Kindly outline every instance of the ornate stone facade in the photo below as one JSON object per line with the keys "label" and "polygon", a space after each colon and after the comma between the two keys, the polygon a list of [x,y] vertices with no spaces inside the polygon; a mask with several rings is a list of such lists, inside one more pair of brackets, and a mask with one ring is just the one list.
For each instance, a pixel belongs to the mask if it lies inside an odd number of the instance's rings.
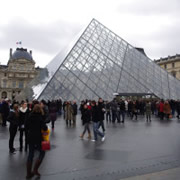
{"label": "ornate stone facade", "polygon": [[33,59],[32,55],[32,51],[28,52],[27,49],[21,48],[17,48],[14,54],[12,49],[10,49],[10,56],[7,65],[0,65],[0,98],[7,98],[13,100],[27,85],[37,74],[40,69],[41,68],[35,68],[35,62]]}
{"label": "ornate stone facade", "polygon": [[166,70],[170,73],[175,77],[180,80],[180,54],[176,54],[175,56],[169,56],[165,58],[161,58],[157,60],[154,61],[158,64],[158,65]]}

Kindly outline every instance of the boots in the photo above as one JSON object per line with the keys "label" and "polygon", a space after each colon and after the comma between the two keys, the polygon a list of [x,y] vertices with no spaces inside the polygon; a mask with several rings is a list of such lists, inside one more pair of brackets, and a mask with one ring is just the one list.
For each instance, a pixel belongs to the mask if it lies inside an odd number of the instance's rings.
{"label": "boots", "polygon": [[91,133],[88,133],[88,138],[90,141],[91,137]]}
{"label": "boots", "polygon": [[26,179],[29,179],[33,177],[34,175],[31,170],[32,168],[32,162],[27,162],[27,172]]}
{"label": "boots", "polygon": [[38,158],[37,161],[35,163],[34,167],[33,174],[39,176],[40,178],[41,175],[38,171],[38,170],[40,166],[42,161],[41,162]]}

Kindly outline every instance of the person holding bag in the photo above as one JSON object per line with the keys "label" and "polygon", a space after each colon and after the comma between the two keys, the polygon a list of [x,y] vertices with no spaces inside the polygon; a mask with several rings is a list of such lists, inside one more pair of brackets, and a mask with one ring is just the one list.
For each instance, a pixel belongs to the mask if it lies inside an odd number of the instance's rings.
{"label": "person holding bag", "polygon": [[[43,117],[44,113],[40,105],[39,104],[35,104],[33,108],[32,114],[31,112],[25,124],[25,127],[27,131],[28,142],[29,148],[29,152],[27,162],[27,174],[26,178],[28,179],[36,175],[39,177],[41,176],[38,170],[42,162],[45,155],[45,150],[44,152],[41,148],[42,139],[42,135],[41,131],[46,125]],[[35,163],[34,168],[32,173],[32,167],[34,154],[35,150],[37,150],[39,151],[39,155]]]}

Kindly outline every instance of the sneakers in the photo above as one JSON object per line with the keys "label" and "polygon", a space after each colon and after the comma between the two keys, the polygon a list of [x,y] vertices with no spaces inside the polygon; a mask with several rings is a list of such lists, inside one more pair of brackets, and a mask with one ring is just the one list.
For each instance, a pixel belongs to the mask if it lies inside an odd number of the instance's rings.
{"label": "sneakers", "polygon": [[106,136],[102,137],[101,141],[104,142],[105,141],[105,137]]}
{"label": "sneakers", "polygon": [[98,140],[93,139],[90,141],[95,142]]}

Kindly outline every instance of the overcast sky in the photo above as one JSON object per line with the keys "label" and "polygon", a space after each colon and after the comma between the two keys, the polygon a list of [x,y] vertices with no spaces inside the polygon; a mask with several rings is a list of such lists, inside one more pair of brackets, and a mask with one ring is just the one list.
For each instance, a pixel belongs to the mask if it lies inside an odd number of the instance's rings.
{"label": "overcast sky", "polygon": [[92,18],[96,19],[134,46],[144,48],[147,55],[152,59],[156,59],[170,55],[180,54],[180,0],[6,0],[1,1],[0,12],[0,64],[6,64],[9,58],[9,49],[13,48],[14,51],[17,47],[16,42],[21,40],[23,47],[33,51],[33,57],[36,62],[36,66],[40,66],[43,67],[49,63],[57,53],[58,53],[73,40],[76,35],[90,22]]}

